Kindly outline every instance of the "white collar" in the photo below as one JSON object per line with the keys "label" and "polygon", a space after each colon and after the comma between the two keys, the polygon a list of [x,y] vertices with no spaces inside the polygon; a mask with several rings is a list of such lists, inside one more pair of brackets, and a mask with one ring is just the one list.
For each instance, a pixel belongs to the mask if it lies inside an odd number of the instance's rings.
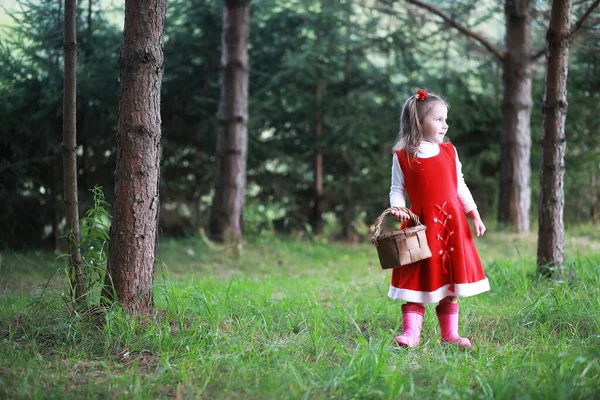
{"label": "white collar", "polygon": [[418,156],[422,158],[429,158],[435,156],[439,154],[440,150],[439,144],[423,140],[422,140],[418,148]]}

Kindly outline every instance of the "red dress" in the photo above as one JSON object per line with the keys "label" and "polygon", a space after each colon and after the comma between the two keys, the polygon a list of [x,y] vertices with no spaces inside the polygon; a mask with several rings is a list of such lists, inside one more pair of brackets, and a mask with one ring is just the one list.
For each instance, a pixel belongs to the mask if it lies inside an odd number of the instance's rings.
{"label": "red dress", "polygon": [[411,202],[411,211],[418,215],[421,221],[427,228],[426,233],[432,257],[422,261],[393,269],[390,289],[388,294],[389,298],[421,303],[435,303],[448,296],[471,296],[489,290],[489,283],[485,275],[473,238],[470,227],[458,196],[457,189],[456,151],[451,143],[442,143],[438,155],[428,158],[418,158],[408,163],[408,155],[402,149],[396,152],[404,176],[406,192]]}

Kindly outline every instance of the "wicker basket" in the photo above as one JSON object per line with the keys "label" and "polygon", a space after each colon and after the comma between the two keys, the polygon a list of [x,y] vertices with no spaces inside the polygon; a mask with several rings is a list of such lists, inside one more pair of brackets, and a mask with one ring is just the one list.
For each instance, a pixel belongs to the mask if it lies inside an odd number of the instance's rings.
{"label": "wicker basket", "polygon": [[[418,216],[407,208],[394,207],[390,207],[381,214],[376,221],[375,226],[375,233],[372,239],[372,243],[376,246],[380,263],[382,269],[387,269],[399,267],[413,263],[431,257],[432,254],[427,242],[426,233],[426,226],[421,224]],[[409,214],[415,226],[404,229],[380,234],[381,225],[385,217],[395,210],[399,211],[402,210]]]}

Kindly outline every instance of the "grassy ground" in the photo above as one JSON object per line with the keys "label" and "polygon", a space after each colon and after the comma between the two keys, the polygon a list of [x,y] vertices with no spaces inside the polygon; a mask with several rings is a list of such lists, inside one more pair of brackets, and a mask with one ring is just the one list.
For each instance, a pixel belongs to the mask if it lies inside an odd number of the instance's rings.
{"label": "grassy ground", "polygon": [[461,301],[461,334],[470,338],[475,348],[465,351],[441,345],[433,306],[428,306],[421,345],[415,349],[400,349],[392,343],[401,326],[400,304],[387,299],[390,271],[381,271],[371,244],[353,245],[263,237],[251,240],[237,259],[229,249],[211,249],[198,238],[161,242],[159,254],[161,266],[157,271],[155,284],[156,315],[151,320],[135,321],[116,309],[99,314],[71,312],[63,293],[65,266],[52,255],[3,253],[0,268],[0,398],[90,398],[315,399],[338,398],[373,399],[421,398],[442,399],[600,399],[600,257],[599,240],[584,229],[567,238],[568,272],[561,283],[543,281],[535,276],[535,238],[491,232],[477,242],[493,291]]}

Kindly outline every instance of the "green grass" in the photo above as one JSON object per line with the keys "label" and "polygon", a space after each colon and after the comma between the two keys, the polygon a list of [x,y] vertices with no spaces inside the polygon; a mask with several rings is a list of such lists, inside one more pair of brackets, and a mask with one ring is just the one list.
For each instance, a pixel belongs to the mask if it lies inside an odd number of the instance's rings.
{"label": "green grass", "polygon": [[390,271],[380,271],[374,248],[369,244],[354,245],[264,237],[251,239],[238,258],[231,249],[210,249],[198,238],[161,241],[155,284],[156,315],[146,320],[132,319],[116,308],[98,314],[72,312],[63,293],[64,265],[49,253],[19,254],[4,252],[0,266],[0,398],[74,398],[331,399],[388,399],[411,398],[450,399],[590,399],[600,398],[600,254],[597,239],[590,235],[567,238],[568,275],[559,283],[542,280],[535,275],[535,238],[492,232],[477,241],[493,291],[461,300],[461,335],[469,337],[476,347],[465,351],[441,345],[433,306],[427,306],[421,345],[415,349],[398,348],[392,341],[401,328],[400,303],[387,299]]}

